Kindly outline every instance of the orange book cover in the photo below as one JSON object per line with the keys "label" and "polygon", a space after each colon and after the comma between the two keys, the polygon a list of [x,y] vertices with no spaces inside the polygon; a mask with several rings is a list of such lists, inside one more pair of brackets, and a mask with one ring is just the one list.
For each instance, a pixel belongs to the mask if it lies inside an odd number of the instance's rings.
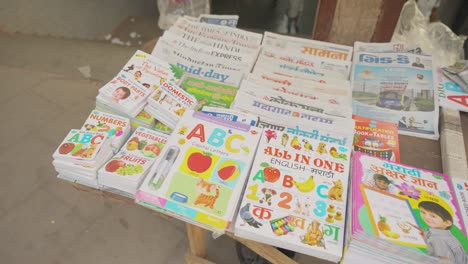
{"label": "orange book cover", "polygon": [[355,121],[355,134],[353,142],[354,150],[374,156],[396,162],[400,162],[400,156],[398,134],[398,128],[396,124],[355,115],[352,116]]}

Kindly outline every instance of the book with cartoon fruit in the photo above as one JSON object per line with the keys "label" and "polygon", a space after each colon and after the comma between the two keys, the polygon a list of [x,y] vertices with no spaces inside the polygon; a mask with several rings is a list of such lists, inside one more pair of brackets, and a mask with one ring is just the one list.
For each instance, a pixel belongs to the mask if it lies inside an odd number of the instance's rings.
{"label": "book with cartoon fruit", "polygon": [[[368,260],[383,256],[393,258],[399,263],[441,263],[439,257],[447,258],[453,261],[452,256],[435,255],[436,250],[433,238],[443,243],[449,239],[451,245],[457,247],[464,255],[468,250],[468,241],[466,235],[466,228],[463,223],[450,178],[446,175],[367,155],[356,151],[353,159],[352,186],[352,210],[349,214],[351,218],[349,247],[346,253],[351,255],[358,254],[363,249],[368,252],[373,252],[369,257],[361,256],[362,261]],[[347,263],[347,254],[343,261]]]}
{"label": "book with cartoon fruit", "polygon": [[136,189],[147,173],[154,162],[159,156],[167,141],[168,136],[164,134],[142,127],[138,127],[123,146],[120,151],[99,170],[98,175],[99,184],[126,192],[131,196],[135,195]]}
{"label": "book with cartoon fruit", "polygon": [[118,151],[130,132],[130,128],[129,119],[125,118],[121,116],[108,113],[96,110],[93,110],[88,117],[84,123],[82,129],[89,131],[107,132],[107,133],[111,140],[111,144],[114,152]]}
{"label": "book with cartoon fruit", "polygon": [[[273,245],[331,261],[336,262],[342,257],[345,228],[344,218],[346,214],[347,202],[347,191],[351,149],[349,145],[343,145],[319,140],[324,138],[319,137],[313,138],[270,129],[264,129],[257,152],[245,189],[236,220],[235,232],[237,236]],[[352,139],[352,134],[343,135],[348,142]]]}
{"label": "book with cartoon fruit", "polygon": [[156,210],[160,210],[184,220],[217,231],[223,231],[231,226],[231,222],[248,172],[261,134],[261,129],[245,124],[217,118],[207,114],[188,110],[183,116],[175,128],[162,152],[161,157],[151,170],[139,188],[136,197],[138,203]]}

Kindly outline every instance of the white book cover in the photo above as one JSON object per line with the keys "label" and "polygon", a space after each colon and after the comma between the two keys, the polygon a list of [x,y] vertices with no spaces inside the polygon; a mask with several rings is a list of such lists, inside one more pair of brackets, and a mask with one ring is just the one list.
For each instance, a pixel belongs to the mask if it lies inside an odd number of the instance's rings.
{"label": "white book cover", "polygon": [[[156,49],[161,49],[165,48],[169,50],[174,49],[184,53],[187,51],[203,54],[209,57],[214,57],[219,58],[222,60],[228,60],[233,62],[233,64],[246,65],[250,65],[249,70],[255,62],[257,55],[256,53],[244,53],[234,52],[223,49],[216,48],[213,46],[209,46],[205,44],[191,41],[189,41],[171,32],[166,32],[163,37],[159,38],[157,43],[153,51],[153,55],[157,53]],[[168,49],[168,46],[172,48]]]}
{"label": "white book cover", "polygon": [[118,115],[115,115],[100,111],[96,110],[93,110],[85,121],[81,129],[90,131],[108,132],[107,133],[111,140],[111,144],[115,150],[119,148],[125,140],[129,133],[131,129],[129,119]]}
{"label": "white book cover", "polygon": [[136,196],[136,202],[154,209],[172,212],[192,220],[200,225],[209,226],[216,231],[223,231],[230,227],[251,163],[256,152],[259,138],[262,130],[243,123],[229,121],[199,112],[187,111],[177,125],[162,153],[161,157],[140,186]]}
{"label": "white book cover", "polygon": [[220,118],[231,121],[244,123],[255,127],[258,121],[258,117],[254,115],[239,111],[238,111],[231,109],[227,109],[214,107],[204,106],[201,111],[201,112]]}
{"label": "white book cover", "polygon": [[325,115],[317,112],[308,111],[279,103],[264,100],[255,98],[255,97],[245,93],[238,93],[234,102],[232,109],[243,111],[260,116],[259,117],[261,121],[263,117],[270,117],[284,119],[295,120],[295,122],[302,122],[317,121],[325,124],[341,126],[354,128],[354,119]]}
{"label": "white book cover", "polygon": [[232,39],[256,45],[260,45],[262,41],[263,35],[261,34],[235,28],[226,27],[218,25],[208,24],[204,23],[192,22],[188,20],[181,16],[176,22],[173,27],[188,31],[201,32],[224,37],[228,39]]}
{"label": "white book cover", "polygon": [[170,119],[166,116],[164,116],[158,108],[153,106],[150,104],[149,104],[145,106],[145,111],[147,111],[147,112],[158,116],[158,119],[155,120],[156,124],[158,123],[162,123],[163,125],[168,127],[170,129],[174,129],[177,123],[177,120],[174,120]]}
{"label": "white book cover", "polygon": [[353,52],[353,47],[308,39],[282,35],[270,32],[265,32],[262,44],[264,46],[280,49],[286,50],[292,54],[297,56],[312,57],[319,57],[345,61],[351,61],[352,56]]}
{"label": "white book cover", "polygon": [[289,74],[307,77],[312,75],[313,76],[341,79],[348,80],[351,68],[351,61],[342,61],[316,57],[309,57],[299,56],[292,54],[287,51],[268,47],[264,47],[261,51],[258,58],[257,63],[259,65],[269,64],[273,66],[272,68],[278,71],[284,71]]}
{"label": "white book cover", "polygon": [[431,56],[406,53],[380,53],[358,52],[355,59],[351,76],[353,91],[353,114],[365,117],[398,124],[399,134],[438,140],[439,136],[438,128],[439,114],[439,107],[435,92],[437,83],[435,67]]}
{"label": "white book cover", "polygon": [[341,258],[343,253],[347,199],[351,154],[351,148],[312,139],[269,129],[264,129],[257,152],[247,183],[235,224],[235,234],[238,236],[284,248],[337,263]]}
{"label": "white book cover", "polygon": [[143,51],[137,50],[127,63],[123,67],[119,75],[124,75],[128,79],[141,84],[145,87],[154,89],[158,87],[162,82],[166,80],[170,80],[176,83],[181,77],[184,71],[179,68],[149,54]]}
{"label": "white book cover", "polygon": [[89,131],[76,129],[71,129],[54,153],[52,158],[73,162],[77,164],[90,166],[94,166],[98,165],[103,156],[111,152],[110,145],[110,141],[106,132]]}
{"label": "white book cover", "polygon": [[211,47],[217,50],[221,50],[238,54],[244,54],[250,56],[257,57],[260,49],[260,45],[256,45],[253,47],[248,47],[236,44],[236,41],[223,41],[203,36],[204,35],[195,35],[191,33],[183,31],[175,30],[168,30],[163,33],[162,38],[172,40],[176,38],[179,38],[190,43],[195,43]]}
{"label": "white book cover", "polygon": [[147,98],[154,90],[146,87],[138,83],[133,82],[124,75],[120,74],[115,77],[109,82],[101,88],[99,90],[99,94],[105,101],[105,103],[109,103],[112,107],[116,108],[120,111],[125,113],[132,117],[136,116],[137,113],[141,111],[141,109],[136,113],[134,115],[135,109],[139,108],[146,103]]}
{"label": "white book cover", "polygon": [[[284,105],[302,109],[306,111],[318,112],[327,115],[349,118],[352,118],[352,111],[351,104],[345,105],[337,105],[335,102],[335,98],[324,96],[321,98],[329,100],[311,100],[311,98],[305,98],[297,95],[299,93],[286,93],[262,86],[247,80],[243,80],[238,93],[244,92],[259,99],[265,100],[265,101],[278,103]],[[329,103],[334,99],[333,103]]]}
{"label": "white book cover", "polygon": [[[186,92],[178,86],[171,82],[164,82],[151,96],[148,100],[149,105],[153,108],[147,108],[146,110],[153,115],[156,119],[161,120],[166,120],[171,121],[168,123],[175,124],[187,109],[193,109],[196,105],[197,99]],[[163,121],[166,125],[170,125],[165,122]],[[153,110],[157,110],[157,112],[153,112]]]}
{"label": "white book cover", "polygon": [[[251,65],[236,65],[230,60],[226,59],[222,60],[218,58],[189,51],[180,52],[173,47],[165,45],[165,49],[159,48],[154,50],[154,55],[167,61],[183,69],[186,73],[229,84],[236,86],[238,86],[244,75],[248,73],[250,70]],[[162,43],[160,47],[162,47]]]}
{"label": "white book cover", "polygon": [[[452,182],[454,191],[455,193],[459,208],[461,216],[462,216],[463,224],[465,227],[465,231],[467,227],[468,229],[468,180],[466,179],[456,178],[452,178]],[[468,234],[464,234],[467,235],[468,237]]]}

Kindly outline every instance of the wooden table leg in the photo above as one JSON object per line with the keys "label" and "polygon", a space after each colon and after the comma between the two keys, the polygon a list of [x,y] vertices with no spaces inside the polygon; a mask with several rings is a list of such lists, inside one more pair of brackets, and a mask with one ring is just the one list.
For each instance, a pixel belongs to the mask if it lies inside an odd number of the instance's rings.
{"label": "wooden table leg", "polygon": [[204,259],[206,255],[205,236],[206,230],[197,226],[187,223],[186,224],[187,236],[189,241],[189,245],[190,251],[186,254],[185,259],[187,264],[197,263],[202,264],[213,263],[208,261]]}

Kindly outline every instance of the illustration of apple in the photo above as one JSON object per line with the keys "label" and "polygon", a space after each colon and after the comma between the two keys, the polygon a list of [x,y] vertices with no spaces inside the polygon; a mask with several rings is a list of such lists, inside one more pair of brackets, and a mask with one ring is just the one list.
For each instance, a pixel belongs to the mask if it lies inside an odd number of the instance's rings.
{"label": "illustration of apple", "polygon": [[123,167],[127,164],[126,163],[120,160],[111,160],[110,163],[109,161],[105,167],[105,170],[109,172],[115,172],[118,168]]}
{"label": "illustration of apple", "polygon": [[210,168],[212,163],[212,159],[210,155],[206,155],[200,152],[194,152],[188,157],[187,161],[187,165],[189,169],[193,171],[198,173],[202,173],[209,169]]}
{"label": "illustration of apple", "polygon": [[280,177],[280,170],[276,168],[271,166],[267,163],[262,163],[260,166],[264,167],[263,173],[264,171],[264,177],[265,181],[267,181],[273,183],[277,181]]}
{"label": "illustration of apple", "polygon": [[59,148],[58,152],[61,154],[66,154],[73,150],[73,148],[76,146],[72,143],[66,143],[62,144]]}
{"label": "illustration of apple", "polygon": [[153,152],[157,157],[160,154],[161,150],[159,146],[155,144],[150,144],[152,145],[147,145],[144,149],[145,151],[149,151]]}

